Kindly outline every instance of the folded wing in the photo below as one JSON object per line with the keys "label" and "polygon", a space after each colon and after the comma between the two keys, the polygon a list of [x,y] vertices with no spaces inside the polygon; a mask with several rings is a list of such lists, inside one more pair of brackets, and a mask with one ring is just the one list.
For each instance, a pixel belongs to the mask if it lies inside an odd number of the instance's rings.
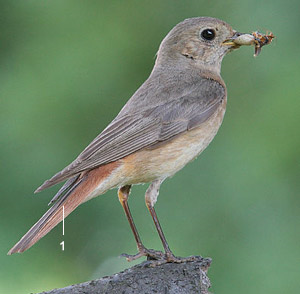
{"label": "folded wing", "polygon": [[226,95],[226,89],[218,82],[211,79],[202,79],[202,83],[187,94],[176,97],[167,100],[163,99],[161,104],[157,103],[141,110],[137,109],[132,113],[126,111],[126,106],[107,128],[91,142],[77,158],[69,165],[46,182],[35,191],[38,192],[53,185],[76,175],[86,170],[118,160],[139,150],[172,139],[175,136],[198,126],[209,118],[216,110],[222,102]]}

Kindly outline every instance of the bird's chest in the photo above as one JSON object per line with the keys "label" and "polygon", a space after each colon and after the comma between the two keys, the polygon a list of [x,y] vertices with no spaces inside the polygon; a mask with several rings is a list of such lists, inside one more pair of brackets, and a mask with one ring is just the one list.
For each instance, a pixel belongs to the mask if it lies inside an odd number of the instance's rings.
{"label": "bird's chest", "polygon": [[128,179],[132,184],[136,183],[149,182],[159,178],[166,178],[173,175],[182,168],[189,162],[196,158],[209,144],[216,134],[222,122],[224,116],[226,105],[226,99],[223,102],[214,114],[206,121],[199,126],[193,129],[181,134],[159,146],[157,148],[141,150],[123,159],[123,162],[127,168]]}

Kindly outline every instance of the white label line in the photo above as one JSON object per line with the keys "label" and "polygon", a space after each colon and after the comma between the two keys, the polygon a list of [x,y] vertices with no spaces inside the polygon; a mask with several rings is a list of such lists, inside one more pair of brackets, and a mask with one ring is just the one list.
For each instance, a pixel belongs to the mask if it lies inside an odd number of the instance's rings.
{"label": "white label line", "polygon": [[63,207],[63,236],[64,234],[64,205]]}

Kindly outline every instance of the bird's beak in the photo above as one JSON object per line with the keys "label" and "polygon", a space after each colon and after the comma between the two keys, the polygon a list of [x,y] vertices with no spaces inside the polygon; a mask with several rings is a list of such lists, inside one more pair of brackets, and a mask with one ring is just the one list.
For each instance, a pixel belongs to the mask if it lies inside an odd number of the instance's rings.
{"label": "bird's beak", "polygon": [[244,33],[237,32],[235,31],[233,36],[229,38],[222,42],[222,45],[229,46],[234,49],[237,48],[238,48],[243,45],[253,45],[254,43],[254,39],[255,39],[253,35]]}

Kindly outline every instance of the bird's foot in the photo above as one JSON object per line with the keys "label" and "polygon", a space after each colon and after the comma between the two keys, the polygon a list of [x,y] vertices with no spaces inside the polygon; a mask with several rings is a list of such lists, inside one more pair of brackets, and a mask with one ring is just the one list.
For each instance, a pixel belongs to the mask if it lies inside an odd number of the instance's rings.
{"label": "bird's foot", "polygon": [[209,259],[207,259],[207,260],[200,256],[179,257],[174,256],[172,252],[167,252],[166,254],[165,252],[163,259],[155,260],[147,260],[149,261],[145,263],[145,266],[154,267],[167,263],[180,263],[200,261],[201,262],[205,261],[210,264],[211,260]]}
{"label": "bird's foot", "polygon": [[203,258],[198,256],[182,257],[177,257],[171,252],[164,253],[161,251],[151,249],[143,248],[145,247],[141,248],[140,248],[138,253],[134,255],[125,254],[121,254],[121,256],[126,258],[128,262],[130,262],[144,256],[148,258],[147,259],[149,266],[153,267],[167,263],[180,263],[196,261],[200,258],[202,259]]}
{"label": "bird's foot", "polygon": [[179,263],[190,262],[198,260],[197,256],[183,257],[178,257],[174,256],[172,252],[169,252],[165,254],[167,262],[174,263]]}
{"label": "bird's foot", "polygon": [[122,257],[124,257],[130,262],[144,256],[146,256],[148,261],[153,260],[163,260],[165,259],[165,255],[162,251],[152,250],[154,249],[149,249],[142,247],[144,248],[140,248],[138,253],[134,255],[124,254],[126,253],[121,254]]}

